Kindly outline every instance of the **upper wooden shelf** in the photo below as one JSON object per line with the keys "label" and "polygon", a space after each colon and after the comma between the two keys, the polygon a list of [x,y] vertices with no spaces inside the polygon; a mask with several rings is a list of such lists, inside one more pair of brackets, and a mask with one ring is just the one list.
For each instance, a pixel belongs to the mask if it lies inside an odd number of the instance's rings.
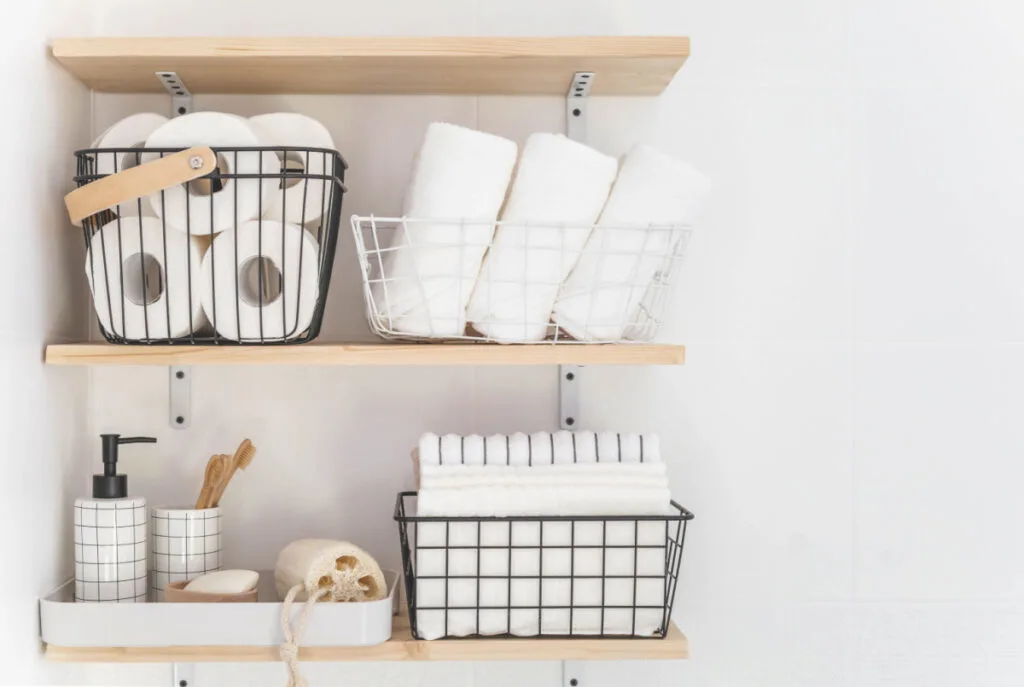
{"label": "upper wooden shelf", "polygon": [[682,365],[686,359],[684,346],[657,344],[610,345],[570,344],[542,345],[450,344],[350,344],[315,343],[302,345],[234,346],[145,345],[132,346],[93,343],[48,345],[46,349],[46,363],[58,365],[252,365],[527,365]]}
{"label": "upper wooden shelf", "polygon": [[165,92],[156,71],[175,71],[192,93],[235,93],[565,95],[575,71],[596,71],[591,95],[655,95],[662,92],[689,56],[690,40],[682,36],[623,36],[619,37],[460,37],[148,38],[62,38],[52,41],[52,55],[87,86],[102,92]]}
{"label": "upper wooden shelf", "polygon": [[[552,660],[666,660],[685,659],[689,657],[688,641],[684,634],[672,623],[665,639],[467,639],[423,641],[412,639],[408,619],[404,614],[394,619],[392,638],[383,644],[365,647],[301,647],[298,656],[303,661],[481,661]],[[275,646],[85,647],[69,647],[46,645],[45,655],[48,660],[62,662],[140,663],[149,662],[255,662],[280,660],[279,648]]]}

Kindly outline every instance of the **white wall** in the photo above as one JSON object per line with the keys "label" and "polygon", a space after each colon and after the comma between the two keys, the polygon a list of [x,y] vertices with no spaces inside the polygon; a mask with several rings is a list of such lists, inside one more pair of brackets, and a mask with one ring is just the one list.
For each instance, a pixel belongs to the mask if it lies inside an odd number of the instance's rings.
{"label": "white wall", "polygon": [[0,270],[0,320],[4,323],[0,346],[0,432],[3,436],[4,476],[0,481],[0,542],[3,550],[0,583],[0,654],[3,658],[0,684],[39,684],[50,678],[39,658],[37,598],[53,589],[71,572],[71,500],[86,474],[86,372],[46,368],[42,362],[44,342],[71,341],[88,333],[88,315],[80,278],[81,235],[69,225],[62,208],[62,195],[69,187],[73,168],[71,151],[89,139],[90,103],[89,92],[48,58],[45,43],[53,33],[72,33],[91,20],[86,5],[54,0],[6,7],[0,27],[0,83],[6,93],[0,117],[6,135],[0,173],[0,207],[5,218],[4,270]]}
{"label": "white wall", "polygon": [[[691,639],[693,658],[685,662],[600,665],[590,669],[584,687],[636,684],[717,687],[1017,685],[1024,670],[1024,588],[1018,455],[1024,441],[1017,417],[1024,406],[1021,204],[1024,93],[1007,68],[1021,64],[1021,3],[903,0],[502,1],[248,2],[244,18],[199,0],[97,0],[98,34],[683,34],[692,36],[694,55],[662,98],[597,100],[590,111],[591,144],[616,155],[640,138],[685,157],[714,178],[717,189],[691,251],[668,338],[690,347],[685,368],[586,369],[584,415],[587,426],[659,431],[670,454],[674,493],[698,515],[688,541],[676,617]],[[91,372],[90,432],[157,433],[161,444],[124,452],[134,490],[162,503],[193,498],[205,459],[249,435],[260,449],[256,462],[229,494],[229,553],[236,565],[270,567],[279,548],[294,536],[329,535],[358,540],[390,566],[398,563],[398,543],[390,516],[395,491],[409,486],[408,450],[422,431],[490,432],[554,428],[557,385],[553,369],[199,369],[194,377],[194,425],[184,433],[167,428],[165,369],[97,369]],[[425,124],[444,119],[524,140],[530,131],[561,128],[562,104],[557,98],[197,97],[197,107],[249,113],[293,108],[324,120],[352,167],[345,211],[393,213]],[[318,665],[307,668],[314,685],[558,685],[558,664]],[[365,339],[351,245],[341,242],[323,339]],[[284,678],[280,666],[201,666],[198,684],[276,685]],[[167,107],[165,98],[97,96],[95,132],[125,113]],[[120,681],[164,685],[165,667],[114,670]]]}

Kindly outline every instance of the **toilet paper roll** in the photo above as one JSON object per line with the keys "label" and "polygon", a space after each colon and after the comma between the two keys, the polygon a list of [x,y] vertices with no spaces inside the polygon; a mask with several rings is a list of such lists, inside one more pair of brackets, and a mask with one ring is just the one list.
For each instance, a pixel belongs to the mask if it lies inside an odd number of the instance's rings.
{"label": "toilet paper roll", "polygon": [[148,217],[125,217],[109,222],[92,236],[85,262],[86,275],[99,321],[107,332],[130,339],[166,339],[186,336],[204,326],[206,322],[201,305],[201,253],[188,236],[174,231],[164,232],[160,219]]}
{"label": "toilet paper roll", "polygon": [[[125,118],[115,123],[94,139],[89,148],[93,149],[120,148],[142,148],[148,138],[155,130],[168,121],[167,117],[154,113],[139,113]],[[129,152],[113,153],[101,153],[93,154],[95,161],[95,174],[108,175],[136,166],[141,157]],[[125,202],[109,209],[122,217],[139,215],[140,204],[143,216],[154,215],[147,200]],[[75,226],[82,227],[81,220],[72,222]]]}
{"label": "toilet paper roll", "polygon": [[[283,112],[266,114],[252,117],[248,120],[263,145],[334,149],[334,142],[328,130],[318,121],[300,114]],[[293,179],[279,183],[275,199],[268,209],[265,205],[264,218],[283,219],[294,224],[305,224],[317,219],[327,210],[330,201],[329,188],[323,180],[313,179],[303,180]],[[307,174],[322,175],[332,170],[330,154],[314,151],[288,152],[281,166],[289,169],[302,170]]]}
{"label": "toilet paper roll", "polygon": [[[124,118],[107,129],[96,141],[95,148],[143,148],[151,135],[158,129],[169,121],[167,117],[154,113],[140,113]],[[122,152],[115,154],[100,154],[97,163],[97,172],[103,176],[137,166],[136,153]]]}
{"label": "toilet paper roll", "polygon": [[[194,234],[217,233],[259,216],[262,201],[264,210],[275,199],[280,179],[273,176],[261,179],[222,179],[217,183],[205,178],[148,195],[149,202],[157,216],[165,217],[169,226]],[[145,146],[152,148],[183,148],[195,146],[256,148],[261,144],[253,128],[242,117],[216,112],[198,112],[171,119],[149,136]],[[224,151],[217,154],[220,173],[279,175],[280,162],[273,153],[254,151]],[[159,155],[149,154],[146,159],[156,159]]]}
{"label": "toilet paper roll", "polygon": [[[203,261],[202,272],[202,301],[207,317],[220,335],[230,340],[252,342],[293,339],[302,335],[311,323],[319,291],[318,244],[308,232],[296,225],[272,220],[246,222],[235,231],[222,233],[214,240]],[[260,273],[263,281],[262,306],[260,302]]]}

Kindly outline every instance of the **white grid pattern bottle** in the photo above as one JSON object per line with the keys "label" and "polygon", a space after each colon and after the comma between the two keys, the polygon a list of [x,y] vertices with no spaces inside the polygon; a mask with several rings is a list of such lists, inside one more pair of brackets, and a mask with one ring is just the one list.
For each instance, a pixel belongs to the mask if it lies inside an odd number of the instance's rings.
{"label": "white grid pattern bottle", "polygon": [[147,601],[147,510],[145,498],[127,496],[127,476],[116,472],[118,445],[126,443],[155,443],[157,439],[146,437],[122,437],[116,434],[102,434],[104,473],[93,476],[92,498],[80,498],[75,501],[74,519],[75,600],[81,602],[117,602],[122,603],[143,602]]}

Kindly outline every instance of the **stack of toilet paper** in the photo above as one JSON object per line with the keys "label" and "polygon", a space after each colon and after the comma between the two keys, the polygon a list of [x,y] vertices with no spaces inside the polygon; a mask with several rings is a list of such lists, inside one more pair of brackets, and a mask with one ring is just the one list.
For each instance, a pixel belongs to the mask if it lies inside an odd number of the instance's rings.
{"label": "stack of toilet paper", "polygon": [[[310,149],[334,149],[334,142],[325,127],[311,118],[291,113],[275,113],[246,118],[217,112],[199,112],[172,119],[150,113],[131,115],[106,130],[94,143],[97,173],[106,176],[161,157],[154,149],[179,149],[201,145],[215,148],[220,177],[199,179],[108,208],[116,216],[92,234],[85,267],[98,318],[105,331],[126,339],[166,340],[190,337],[211,326],[224,339],[247,342],[286,340],[301,336],[310,326],[319,296],[319,244],[305,227],[316,223],[328,209],[331,189],[323,179],[282,178],[283,167],[313,176],[330,175],[329,154]],[[285,154],[259,147],[305,148]]]}

